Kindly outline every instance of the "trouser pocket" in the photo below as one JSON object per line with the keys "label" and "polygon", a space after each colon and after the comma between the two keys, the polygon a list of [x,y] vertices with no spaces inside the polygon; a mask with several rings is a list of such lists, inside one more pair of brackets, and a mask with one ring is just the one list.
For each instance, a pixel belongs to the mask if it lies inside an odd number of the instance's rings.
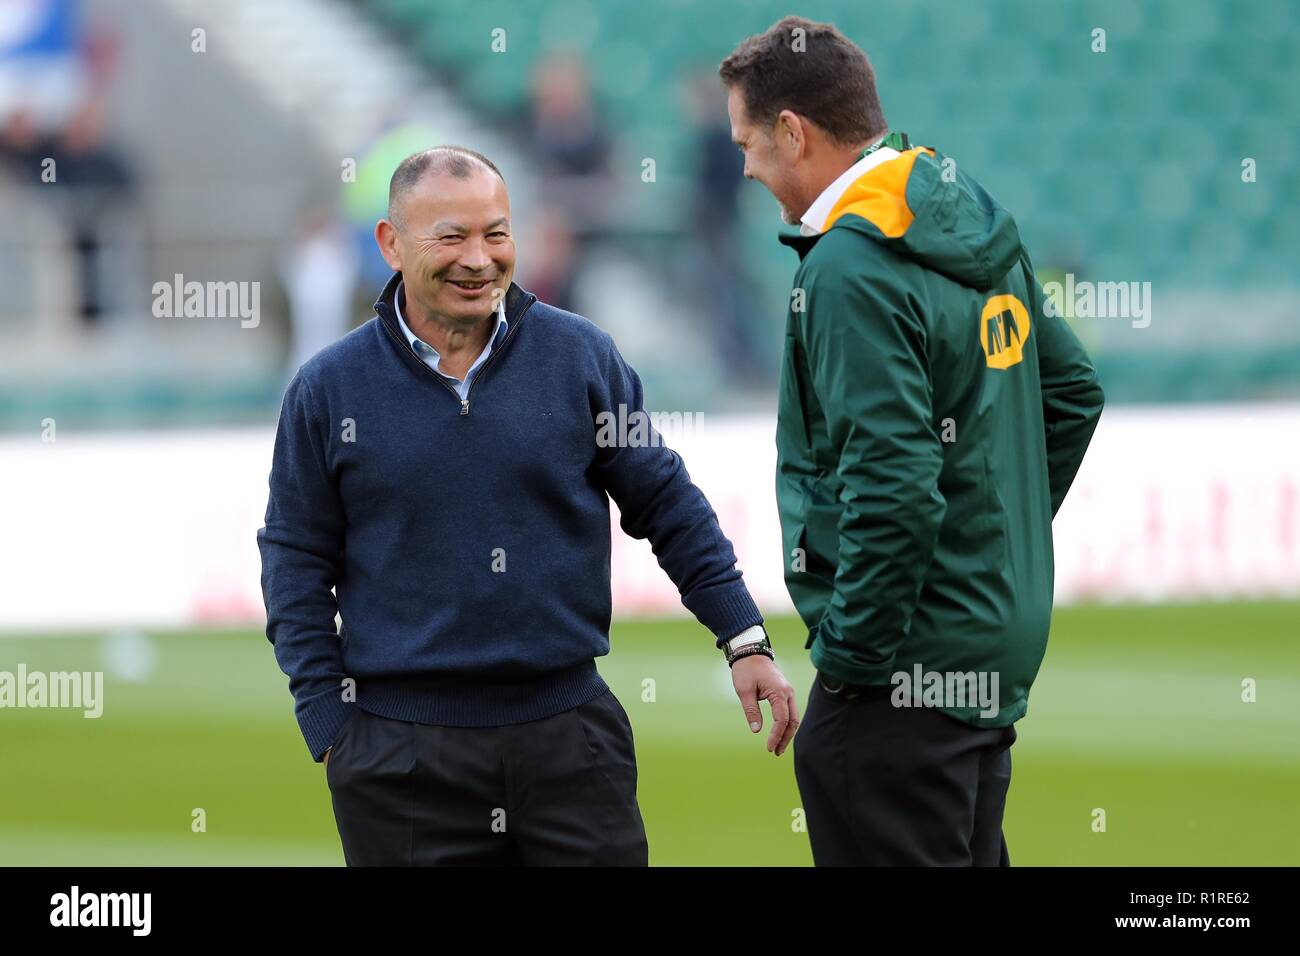
{"label": "trouser pocket", "polygon": [[347,742],[354,725],[360,721],[364,713],[360,707],[353,704],[347,719],[339,731],[328,753],[328,759],[326,763],[326,782],[332,786],[336,775],[341,772],[338,766],[341,754],[345,755],[348,748]]}

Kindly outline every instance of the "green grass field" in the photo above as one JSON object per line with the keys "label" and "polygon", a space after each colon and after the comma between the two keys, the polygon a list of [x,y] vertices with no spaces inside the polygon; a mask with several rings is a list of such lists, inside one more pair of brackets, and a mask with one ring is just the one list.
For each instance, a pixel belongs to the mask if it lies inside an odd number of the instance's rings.
{"label": "green grass field", "polygon": [[[1058,610],[1045,665],[1012,751],[1014,771],[1005,824],[1012,860],[1017,865],[1300,864],[1300,602],[1152,607],[1087,607]],[[99,635],[0,639],[0,670],[106,670],[104,716],[91,720],[71,710],[0,709],[0,865],[342,865],[323,768],[310,761],[293,717],[287,682],[260,632],[149,634],[156,657],[148,679],[127,680],[120,649]],[[633,720],[640,768],[640,799],[654,865],[810,865],[807,837],[790,826],[798,801],[790,753],[775,759],[746,728],[724,665],[706,633],[692,621],[616,624],[612,652],[599,666]],[[805,703],[811,673],[796,620],[770,621],[779,661]],[[1240,700],[1245,677],[1257,681],[1257,703]],[[1107,832],[1091,830],[1093,808],[1106,810]],[[207,832],[191,832],[193,809],[205,810]],[[655,702],[642,701],[642,681],[655,680]]]}

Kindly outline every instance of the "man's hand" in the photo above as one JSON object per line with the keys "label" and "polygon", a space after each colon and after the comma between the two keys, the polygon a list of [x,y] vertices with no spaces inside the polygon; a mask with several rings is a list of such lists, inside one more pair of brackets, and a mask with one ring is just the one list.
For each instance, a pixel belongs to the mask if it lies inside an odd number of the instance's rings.
{"label": "man's hand", "polygon": [[796,732],[799,722],[794,689],[784,677],[771,659],[761,654],[752,654],[736,661],[732,666],[733,685],[742,705],[746,719],[752,732],[757,733],[762,729],[762,714],[758,704],[759,700],[768,700],[772,709],[773,723],[767,743],[767,750],[779,757],[785,751]]}
{"label": "man's hand", "polygon": [[332,747],[324,752],[322,760],[323,764],[327,767],[329,757],[329,753],[332,751]]}

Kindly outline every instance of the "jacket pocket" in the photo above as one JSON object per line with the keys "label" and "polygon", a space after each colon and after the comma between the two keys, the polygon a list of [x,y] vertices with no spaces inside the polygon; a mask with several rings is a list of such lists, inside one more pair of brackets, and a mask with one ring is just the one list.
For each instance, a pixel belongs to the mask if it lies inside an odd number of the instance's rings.
{"label": "jacket pocket", "polygon": [[839,526],[844,506],[838,499],[834,486],[829,486],[824,478],[818,478],[811,486],[805,500],[803,541],[801,545],[806,551],[808,573],[829,586],[833,585],[839,562],[840,531]]}
{"label": "jacket pocket", "polygon": [[811,449],[811,434],[805,404],[808,393],[807,378],[803,371],[802,351],[797,338],[787,329],[785,338],[778,427],[787,431],[788,438],[796,442],[804,449]]}
{"label": "jacket pocket", "polygon": [[994,475],[987,448],[984,457],[984,478],[988,492],[989,508],[985,511],[982,534],[986,553],[988,557],[988,569],[1003,572],[1008,568],[1007,509]]}

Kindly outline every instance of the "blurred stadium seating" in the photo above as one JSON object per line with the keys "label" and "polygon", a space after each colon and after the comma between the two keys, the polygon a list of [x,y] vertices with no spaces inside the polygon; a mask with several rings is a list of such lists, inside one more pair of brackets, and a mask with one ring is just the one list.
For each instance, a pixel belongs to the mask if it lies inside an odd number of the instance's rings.
{"label": "blurred stadium seating", "polygon": [[[133,206],[138,228],[104,239],[129,293],[96,336],[68,321],[72,261],[50,191],[0,173],[7,210],[0,224],[4,266],[0,305],[0,428],[22,428],[37,414],[86,425],[263,421],[274,411],[290,353],[290,305],[280,262],[307,212],[338,207],[366,258],[350,312],[362,322],[378,278],[368,236],[394,156],[428,139],[467,139],[501,158],[524,226],[580,233],[576,262],[537,263],[523,244],[519,280],[573,292],[572,306],[615,331],[661,406],[715,410],[769,408],[793,257],[774,241],[778,223],[771,198],[754,183],[739,189],[739,227],[721,244],[698,229],[701,127],[691,90],[739,40],[790,10],[781,0],[523,3],[506,0],[291,0],[271,5],[234,0],[218,9],[202,0],[58,1],[76,17],[116,37],[122,48],[101,92],[108,102],[107,140],[137,174]],[[957,159],[1015,213],[1041,276],[1153,283],[1153,325],[1137,331],[1116,320],[1074,320],[1097,357],[1112,402],[1268,400],[1300,395],[1300,216],[1300,121],[1300,8],[1286,0],[1261,0],[1240,6],[1203,0],[1136,4],[1105,0],[1047,6],[1028,0],[918,3],[811,0],[799,12],[835,22],[872,56],[890,123]],[[588,73],[597,117],[610,142],[611,202],[595,222],[582,222],[578,202],[543,208],[535,199],[541,148],[527,121],[542,67],[564,53]],[[164,330],[147,315],[149,282],[178,273],[261,280],[266,321],[255,337],[176,323]],[[699,268],[720,270],[724,295],[702,297],[688,281]],[[339,188],[339,164],[348,156],[362,161],[358,182]],[[209,53],[189,49],[196,25],[211,33]],[[709,258],[718,245],[736,246],[735,264]],[[1107,52],[1091,52],[1093,27],[1106,29]],[[1257,163],[1257,181],[1242,183],[1241,162]],[[655,182],[641,181],[646,158],[656,161]],[[494,30],[504,31],[505,51],[493,52]]]}
{"label": "blurred stadium seating", "polygon": [[[890,124],[954,157],[1014,213],[1041,274],[1071,271],[1081,279],[1152,281],[1158,314],[1144,334],[1079,320],[1094,346],[1111,401],[1167,401],[1294,397],[1300,390],[1300,324],[1295,321],[1300,275],[1300,177],[1294,173],[1300,153],[1300,6],[1280,0],[1237,5],[1207,2],[1041,4],[1032,0],[991,0],[983,3],[813,2],[798,4],[800,14],[834,22],[870,54]],[[677,91],[683,75],[721,61],[739,37],[760,31],[793,8],[782,0],[555,2],[524,18],[511,0],[454,0],[431,7],[416,0],[363,0],[426,65],[482,111],[508,118],[527,100],[532,67],[554,50],[572,50],[586,59],[599,103],[632,157],[657,157],[657,190],[636,189],[637,162],[627,163],[623,222],[629,235],[658,232],[689,242],[691,224],[681,218],[692,170],[690,127]],[[782,312],[792,266],[789,252],[772,241],[776,222],[769,196],[749,190],[744,245],[770,315]],[[506,29],[510,55],[486,56],[483,52],[494,28]],[[1248,186],[1241,182],[1241,161],[1255,158],[1261,175]],[[1106,28],[1107,53],[1091,52],[1092,27]],[[771,334],[772,324],[756,318],[755,335]]]}

